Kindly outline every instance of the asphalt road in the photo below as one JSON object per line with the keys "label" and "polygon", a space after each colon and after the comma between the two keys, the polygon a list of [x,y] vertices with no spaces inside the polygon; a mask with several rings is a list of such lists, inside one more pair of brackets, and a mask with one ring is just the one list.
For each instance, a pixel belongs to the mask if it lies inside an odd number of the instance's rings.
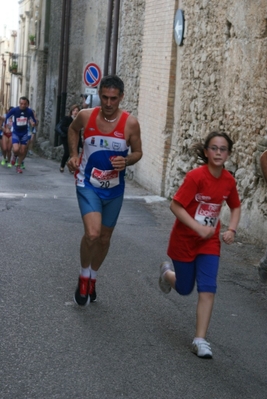
{"label": "asphalt road", "polygon": [[214,355],[212,360],[199,359],[190,352],[195,323],[196,292],[187,297],[180,297],[174,291],[165,296],[158,288],[158,266],[166,257],[166,248],[173,219],[167,200],[163,201],[128,180],[123,208],[113,236],[110,252],[98,274],[97,287],[98,301],[83,310],[72,302],[79,271],[79,245],[83,230],[75,194],[73,176],[67,172],[60,174],[58,163],[35,156],[26,160],[26,171],[20,176],[14,170],[0,167],[0,235],[1,289],[0,293],[1,343],[0,399],[117,399],[121,398],[138,399],[258,399],[267,399],[267,285],[260,284],[255,266],[264,252],[263,248],[243,242],[237,236],[237,242],[230,247],[223,246],[216,301],[208,336]]}

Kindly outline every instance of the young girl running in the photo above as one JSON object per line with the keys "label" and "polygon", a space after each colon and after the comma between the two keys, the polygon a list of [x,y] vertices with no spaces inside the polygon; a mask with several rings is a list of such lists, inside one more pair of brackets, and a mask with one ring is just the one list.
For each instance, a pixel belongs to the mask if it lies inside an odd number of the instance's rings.
{"label": "young girl running", "polygon": [[212,353],[210,345],[206,340],[206,335],[210,320],[217,286],[216,281],[219,264],[220,248],[220,241],[219,237],[220,227],[219,217],[222,206],[225,200],[230,209],[231,215],[228,229],[222,235],[223,241],[227,244],[233,244],[241,212],[239,196],[237,192],[235,178],[224,168],[224,164],[231,152],[233,143],[226,133],[211,132],[203,144],[196,144],[194,148],[203,165],[187,173],[183,183],[174,196],[170,207],[176,218],[170,237],[167,253],[172,260],[174,271],[170,261],[163,262],[160,268],[159,286],[163,292],[169,293],[173,287],[180,295],[188,295],[192,292],[196,280],[198,293],[198,301],[196,315],[196,330],[192,345],[192,350],[199,358],[212,358]]}

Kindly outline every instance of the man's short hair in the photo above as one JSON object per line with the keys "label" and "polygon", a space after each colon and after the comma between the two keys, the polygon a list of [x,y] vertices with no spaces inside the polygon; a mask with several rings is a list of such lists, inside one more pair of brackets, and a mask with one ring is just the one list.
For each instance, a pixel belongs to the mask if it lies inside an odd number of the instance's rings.
{"label": "man's short hair", "polygon": [[28,101],[27,102],[29,106],[29,103],[30,105],[29,100],[27,97],[24,96],[20,97],[19,101],[20,100]]}
{"label": "man's short hair", "polygon": [[102,78],[100,84],[99,90],[100,92],[103,87],[106,88],[114,88],[119,90],[120,94],[123,94],[124,92],[124,84],[122,80],[116,75],[107,75]]}

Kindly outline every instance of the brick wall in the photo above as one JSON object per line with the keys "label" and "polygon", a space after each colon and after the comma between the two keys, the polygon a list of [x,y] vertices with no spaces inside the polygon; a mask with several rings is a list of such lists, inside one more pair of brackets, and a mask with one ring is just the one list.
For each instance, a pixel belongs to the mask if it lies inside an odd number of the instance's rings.
{"label": "brick wall", "polygon": [[141,126],[143,147],[144,155],[140,163],[135,166],[135,175],[138,182],[147,188],[163,195],[163,190],[166,168],[170,146],[171,133],[173,124],[173,114],[175,82],[175,57],[174,52],[175,50],[173,38],[173,21],[175,10],[175,2],[163,0],[157,2],[156,6],[153,0],[146,1],[144,26],[143,46],[142,63],[140,77],[140,93],[138,111],[138,118]]}

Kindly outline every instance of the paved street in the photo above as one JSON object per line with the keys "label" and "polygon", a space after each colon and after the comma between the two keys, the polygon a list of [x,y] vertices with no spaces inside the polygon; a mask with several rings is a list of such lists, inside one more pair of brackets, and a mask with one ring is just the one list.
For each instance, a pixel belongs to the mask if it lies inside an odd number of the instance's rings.
{"label": "paved street", "polygon": [[14,170],[0,167],[0,228],[1,289],[0,294],[1,346],[0,399],[187,399],[267,399],[267,285],[260,284],[255,266],[266,249],[243,242],[237,235],[237,242],[229,248],[223,245],[216,302],[208,336],[215,357],[211,360],[201,360],[189,351],[194,332],[197,292],[187,297],[180,297],[175,292],[165,295],[158,289],[158,269],[161,262],[166,259],[166,249],[170,230],[174,219],[169,209],[169,204],[128,180],[124,204],[108,255],[98,275],[97,286],[98,301],[83,310],[72,302],[79,271],[79,246],[83,228],[76,200],[73,177],[67,170],[60,175],[58,163],[35,156],[26,160],[26,171],[20,176]]}

